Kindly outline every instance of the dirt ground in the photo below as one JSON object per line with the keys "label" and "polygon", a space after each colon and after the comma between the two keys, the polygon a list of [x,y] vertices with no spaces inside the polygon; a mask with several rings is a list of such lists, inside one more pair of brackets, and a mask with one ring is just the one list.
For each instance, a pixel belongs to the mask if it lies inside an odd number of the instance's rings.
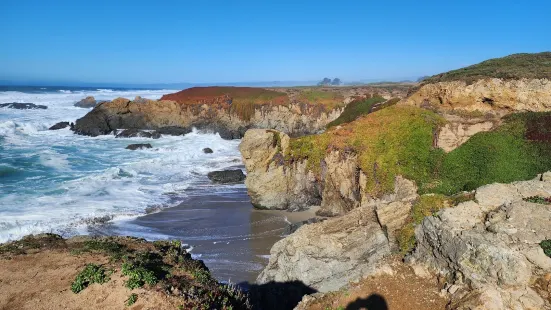
{"label": "dirt ground", "polygon": [[441,288],[436,278],[423,278],[416,276],[411,267],[403,263],[398,258],[393,258],[389,263],[393,271],[393,275],[387,274],[383,274],[365,279],[347,289],[344,289],[338,292],[326,294],[322,297],[314,300],[301,309],[322,310],[332,309],[353,310],[359,309],[378,310],[445,310],[448,302],[447,298],[440,296],[440,292]]}
{"label": "dirt ground", "polygon": [[[124,286],[124,282],[119,271],[115,271],[111,276],[111,280],[103,285],[93,284],[78,294],[74,294],[71,290],[71,284],[80,270],[81,270],[89,263],[104,264],[108,262],[107,257],[97,254],[70,255],[62,250],[53,250],[39,253],[14,256],[10,259],[0,258],[0,310],[30,309],[35,310],[42,309],[46,310],[59,309],[102,309],[106,310],[125,309],[143,310],[148,309],[178,309],[176,300],[160,292],[141,289],[130,290]],[[138,301],[130,307],[126,307],[126,301],[132,292],[138,295]]]}

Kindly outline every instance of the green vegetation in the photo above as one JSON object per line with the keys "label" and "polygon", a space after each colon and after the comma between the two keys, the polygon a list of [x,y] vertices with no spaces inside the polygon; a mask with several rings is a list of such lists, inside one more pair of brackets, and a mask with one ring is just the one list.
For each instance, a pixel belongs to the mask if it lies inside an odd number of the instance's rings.
{"label": "green vegetation", "polygon": [[400,253],[405,254],[409,253],[415,246],[416,242],[415,237],[415,227],[421,223],[425,217],[433,215],[442,209],[450,206],[450,200],[449,198],[439,194],[431,194],[427,195],[422,195],[418,201],[413,206],[409,223],[404,226],[397,234],[397,238],[400,249]]}
{"label": "green vegetation", "polygon": [[511,79],[530,78],[540,79],[544,78],[551,79],[551,52],[542,52],[544,53],[527,54],[529,53],[515,54],[504,57],[487,60],[478,64],[440,74],[424,79],[422,83],[430,83],[454,81],[458,80],[470,83],[480,79],[491,78]]}
{"label": "green vegetation", "polygon": [[374,105],[387,101],[385,99],[379,96],[374,96],[366,98],[357,99],[349,103],[345,108],[342,114],[336,119],[328,124],[327,127],[328,128],[347,123],[351,122],[355,120],[359,117],[363,115],[371,113]]}
{"label": "green vegetation", "polygon": [[81,247],[72,250],[70,254],[77,255],[84,253],[95,252],[99,252],[104,253],[110,256],[112,260],[120,260],[124,255],[128,254],[128,249],[121,244],[113,241],[107,240],[97,240],[92,240],[84,241]]}
{"label": "green vegetation", "polygon": [[134,293],[132,293],[128,298],[126,301],[126,306],[131,306],[136,303],[137,299],[138,299],[138,295]]}
{"label": "green vegetation", "polygon": [[539,204],[543,204],[547,205],[551,204],[551,197],[532,196],[522,199],[525,201]]}
{"label": "green vegetation", "polygon": [[394,106],[370,114],[340,128],[331,130],[319,135],[291,139],[290,150],[287,159],[291,161],[304,159],[308,159],[308,167],[315,173],[319,175],[321,171],[321,163],[328,151],[335,149],[355,152],[358,156],[360,167],[367,177],[366,191],[375,197],[393,191],[395,175],[400,175],[418,182],[418,184],[429,182],[437,164],[437,159],[441,157],[442,151],[433,147],[433,136],[437,129],[444,121],[440,116],[430,111],[408,106]]}
{"label": "green vegetation", "polygon": [[546,255],[551,258],[551,240],[545,240],[541,242],[540,245],[542,248],[545,254]]}
{"label": "green vegetation", "polygon": [[96,283],[101,284],[105,283],[109,281],[109,277],[106,273],[106,270],[101,266],[94,264],[88,264],[77,276],[73,283],[71,284],[71,288],[72,292],[76,294],[83,290],[91,284]]}
{"label": "green vegetation", "polygon": [[551,168],[551,144],[546,139],[545,132],[549,129],[550,123],[534,128],[533,124],[538,124],[541,119],[547,119],[551,113],[519,113],[506,118],[505,123],[494,131],[478,133],[458,148],[447,154],[440,159],[440,163],[435,171],[432,182],[421,184],[421,192],[435,192],[450,195],[462,191],[468,191],[473,190],[480,186],[496,182],[507,183],[514,181],[531,179],[538,174]]}
{"label": "green vegetation", "polygon": [[450,196],[463,191],[471,191],[483,185],[496,182],[507,183],[514,181],[531,179],[539,173],[551,169],[551,112],[541,113],[530,112],[515,114],[505,118],[504,123],[494,131],[477,133],[461,146],[447,154],[433,146],[435,134],[444,121],[441,117],[431,111],[405,106],[393,106],[364,116],[339,128],[333,128],[322,134],[291,139],[290,149],[286,155],[286,162],[308,159],[307,167],[320,177],[321,164],[327,154],[333,150],[357,153],[360,167],[367,177],[366,191],[374,197],[394,190],[394,179],[396,175],[401,175],[417,183],[420,193],[436,193]]}

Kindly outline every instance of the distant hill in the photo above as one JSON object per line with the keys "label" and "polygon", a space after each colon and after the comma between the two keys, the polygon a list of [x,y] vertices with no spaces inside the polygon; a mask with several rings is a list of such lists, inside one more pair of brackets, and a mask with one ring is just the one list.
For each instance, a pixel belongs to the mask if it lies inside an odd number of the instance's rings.
{"label": "distant hill", "polygon": [[423,80],[423,84],[430,83],[454,81],[464,81],[470,83],[480,79],[489,78],[514,79],[528,78],[537,79],[546,78],[551,80],[551,52],[544,52],[540,53],[525,53],[515,54],[500,58],[490,59],[474,65],[444,73],[438,74]]}

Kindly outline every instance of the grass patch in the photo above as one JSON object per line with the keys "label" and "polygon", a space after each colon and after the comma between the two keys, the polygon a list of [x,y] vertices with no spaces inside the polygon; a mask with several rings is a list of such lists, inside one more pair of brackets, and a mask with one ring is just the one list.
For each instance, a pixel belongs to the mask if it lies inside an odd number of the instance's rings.
{"label": "grass patch", "polygon": [[94,264],[88,264],[77,276],[71,285],[71,291],[76,294],[83,290],[91,284],[96,283],[101,284],[105,283],[109,281],[109,277],[107,274],[105,269],[101,266]]}
{"label": "grass patch", "polygon": [[98,239],[100,240],[88,240],[84,242],[81,246],[72,250],[70,254],[77,255],[84,253],[93,252],[97,252],[104,253],[110,256],[112,260],[118,260],[122,259],[124,255],[128,255],[129,251],[127,247],[117,242],[106,240]]}
{"label": "grass patch", "polygon": [[542,248],[545,254],[546,255],[551,258],[551,240],[545,240],[541,242],[540,245]]}
{"label": "grass patch", "polygon": [[401,254],[404,255],[410,252],[416,246],[415,231],[415,227],[421,223],[425,217],[433,215],[442,209],[450,206],[453,200],[443,195],[438,194],[420,195],[420,199],[413,205],[410,219],[408,223],[401,229],[397,235],[397,239]]}
{"label": "grass patch", "polygon": [[341,93],[330,91],[326,91],[314,89],[301,89],[300,93],[297,97],[298,102],[305,103],[313,105],[319,105],[323,106],[327,110],[331,110],[338,107],[344,105],[344,98]]}
{"label": "grass patch", "polygon": [[470,84],[476,80],[488,78],[515,79],[527,78],[532,79],[536,79],[551,78],[551,52],[544,52],[531,54],[525,53],[509,55],[509,56],[487,60],[478,64],[436,75],[426,79],[422,83],[430,83],[456,81],[464,81]]}
{"label": "grass patch", "polygon": [[551,204],[551,197],[532,196],[531,197],[523,198],[523,200],[528,202],[540,204],[549,205]]}
{"label": "grass patch", "polygon": [[351,122],[355,120],[359,117],[363,115],[371,113],[374,105],[380,103],[387,101],[379,96],[375,96],[367,98],[357,99],[349,103],[345,108],[342,114],[336,119],[328,124],[327,127],[328,128],[347,123]]}

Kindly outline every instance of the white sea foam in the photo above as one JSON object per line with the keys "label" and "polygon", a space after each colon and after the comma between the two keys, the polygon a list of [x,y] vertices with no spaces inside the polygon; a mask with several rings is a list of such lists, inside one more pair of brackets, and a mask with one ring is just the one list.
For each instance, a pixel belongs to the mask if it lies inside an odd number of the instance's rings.
{"label": "white sea foam", "polygon": [[[206,173],[213,170],[226,168],[240,163],[238,148],[239,141],[227,141],[214,134],[201,134],[196,131],[181,137],[164,136],[157,140],[142,138],[116,139],[112,136],[86,137],[73,134],[69,129],[50,131],[46,129],[60,121],[74,122],[90,110],[74,107],[74,103],[87,96],[93,96],[98,100],[109,100],[119,97],[131,98],[138,96],[155,99],[171,90],[124,91],[103,89],[95,91],[63,91],[42,94],[11,91],[0,92],[0,102],[28,102],[47,105],[47,110],[26,110],[0,109],[0,161],[3,166],[15,169],[13,173],[0,179],[0,242],[16,239],[31,233],[53,232],[68,235],[86,232],[86,227],[100,218],[123,222],[145,213],[147,208],[170,205],[178,201],[175,197],[184,198],[189,188],[207,183]],[[124,149],[129,143],[152,143],[153,149],[131,151]],[[213,154],[205,155],[201,150],[207,146],[214,150]]]}

